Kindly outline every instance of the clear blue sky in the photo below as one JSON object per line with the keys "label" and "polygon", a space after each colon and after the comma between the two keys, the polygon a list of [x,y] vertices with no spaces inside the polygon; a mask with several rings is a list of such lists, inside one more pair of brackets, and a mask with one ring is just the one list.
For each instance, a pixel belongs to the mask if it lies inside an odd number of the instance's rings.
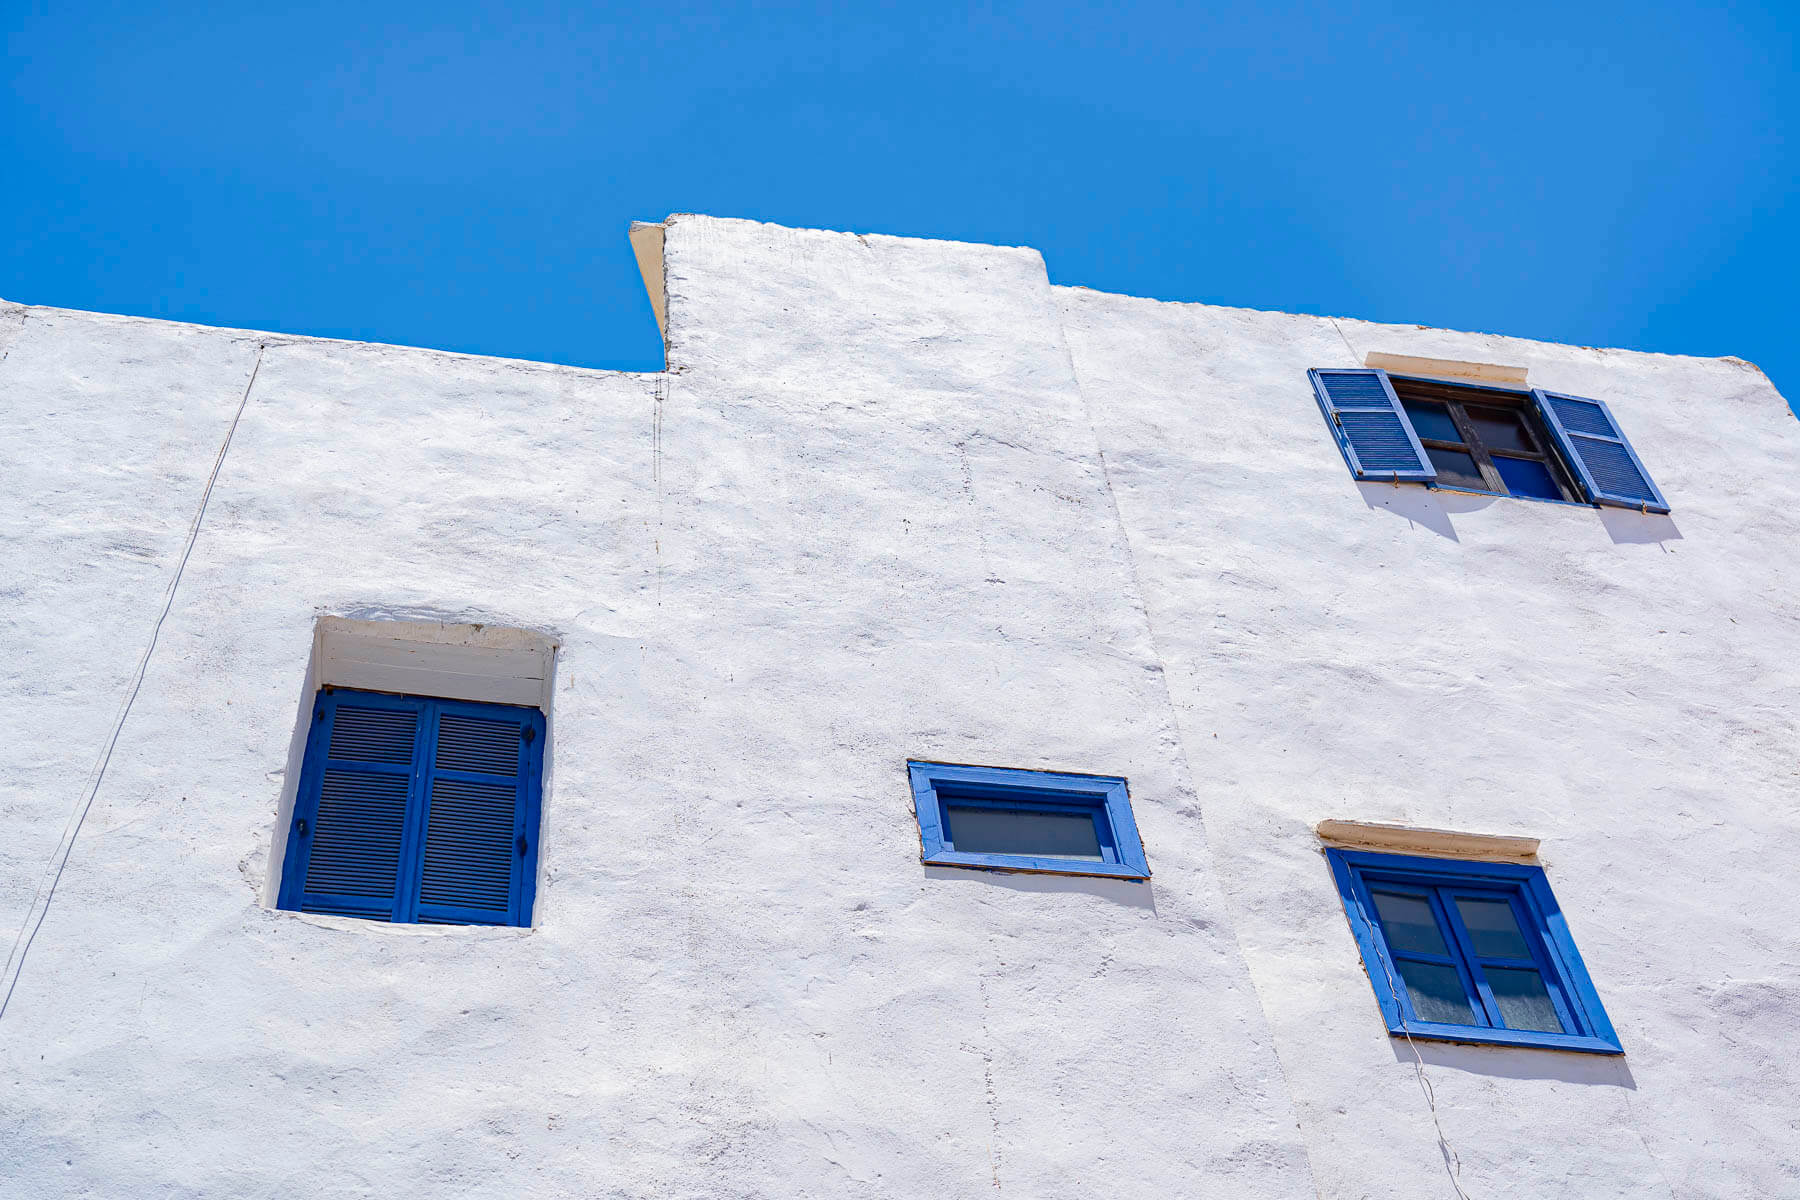
{"label": "clear blue sky", "polygon": [[624,235],[628,220],[690,210],[809,226],[1031,245],[1044,251],[1053,280],[1140,295],[1493,331],[1564,342],[1752,359],[1800,402],[1800,158],[1796,10],[1775,4],[1373,4],[829,6],[422,4],[13,3],[5,6],[7,105],[1,128],[0,295],[18,301],[608,367],[657,368],[660,346]]}

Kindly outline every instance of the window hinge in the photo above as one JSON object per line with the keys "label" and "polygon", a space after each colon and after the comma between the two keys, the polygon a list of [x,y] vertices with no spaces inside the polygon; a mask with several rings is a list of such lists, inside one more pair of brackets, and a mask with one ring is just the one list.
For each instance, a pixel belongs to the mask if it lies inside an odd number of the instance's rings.
{"label": "window hinge", "polygon": [[517,840],[517,846],[520,857],[524,857],[527,853],[528,847],[527,839],[521,835]]}
{"label": "window hinge", "polygon": [[308,830],[308,825],[304,818],[296,818],[293,825],[293,829],[298,836],[305,837]]}
{"label": "window hinge", "polygon": [[532,742],[535,738],[535,729],[527,725],[522,732],[523,740],[527,743]]}

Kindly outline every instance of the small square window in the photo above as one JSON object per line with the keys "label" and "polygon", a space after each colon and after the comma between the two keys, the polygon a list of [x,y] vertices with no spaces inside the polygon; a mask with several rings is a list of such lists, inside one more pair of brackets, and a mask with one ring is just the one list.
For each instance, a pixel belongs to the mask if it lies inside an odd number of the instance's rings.
{"label": "small square window", "polygon": [[922,861],[929,865],[1146,879],[1150,874],[1131,810],[1124,778],[914,761],[908,763],[922,846]]}
{"label": "small square window", "polygon": [[327,687],[315,699],[283,868],[278,908],[399,923],[529,926],[533,907],[541,787],[544,716],[537,708],[387,694]]}
{"label": "small square window", "polygon": [[1327,854],[1370,979],[1391,1034],[1416,1038],[1614,1053],[1623,1052],[1566,927],[1542,869],[1534,865],[1399,856],[1331,848]]}

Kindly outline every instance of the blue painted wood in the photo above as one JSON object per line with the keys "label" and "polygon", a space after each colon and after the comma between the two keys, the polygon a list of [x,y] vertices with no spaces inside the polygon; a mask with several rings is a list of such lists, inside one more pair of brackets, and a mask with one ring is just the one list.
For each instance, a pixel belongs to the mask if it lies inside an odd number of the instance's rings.
{"label": "blue painted wood", "polygon": [[1539,412],[1564,457],[1574,471],[1583,490],[1592,503],[1659,513],[1670,513],[1670,507],[1653,481],[1607,406],[1602,401],[1536,389],[1530,392]]}
{"label": "blue painted wood", "polygon": [[[1147,880],[1151,874],[1129,801],[1128,784],[1125,778],[911,760],[908,767],[921,841],[921,861],[929,865]],[[1089,814],[1094,818],[1103,861],[1066,857],[958,851],[949,835],[945,807],[950,804],[1030,811],[1051,811]]]}
{"label": "blue painted wood", "polygon": [[[1379,1006],[1392,1036],[1617,1054],[1623,1049],[1577,950],[1541,867],[1527,864],[1492,863],[1381,854],[1330,848],[1325,852]],[[1449,931],[1478,1022],[1467,1025],[1420,1021],[1413,1012],[1397,967],[1398,959],[1436,960],[1435,956],[1392,953],[1369,891],[1371,886],[1422,889],[1439,897],[1433,906],[1443,928]],[[1529,966],[1541,971],[1565,1033],[1507,1029],[1481,970],[1485,966]],[[1470,935],[1449,898],[1457,895],[1505,899],[1511,902],[1532,955],[1529,961],[1477,956]]]}
{"label": "blue painted wood", "polygon": [[545,718],[537,709],[327,688],[317,696],[278,899],[278,907],[399,922],[529,925],[534,904]]}
{"label": "blue painted wood", "polygon": [[1384,370],[1311,369],[1309,373],[1317,401],[1342,455],[1357,480],[1388,482],[1432,482],[1438,476]]}

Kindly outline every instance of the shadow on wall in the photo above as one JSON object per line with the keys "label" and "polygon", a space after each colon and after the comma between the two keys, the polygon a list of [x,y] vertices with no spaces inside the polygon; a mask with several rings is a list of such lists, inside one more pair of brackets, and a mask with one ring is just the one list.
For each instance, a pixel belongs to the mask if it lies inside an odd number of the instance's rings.
{"label": "shadow on wall", "polygon": [[1644,513],[1626,509],[1604,508],[1600,510],[1601,519],[1613,541],[1619,544],[1642,544],[1681,540],[1682,535],[1669,515]]}
{"label": "shadow on wall", "polygon": [[1451,512],[1476,511],[1493,503],[1493,498],[1441,492],[1417,485],[1358,483],[1357,487],[1365,503],[1369,508],[1392,513],[1405,519],[1411,524],[1423,527],[1452,541],[1460,541],[1450,520]]}
{"label": "shadow on wall", "polygon": [[1623,1056],[1568,1053],[1564,1051],[1465,1044],[1422,1040],[1409,1043],[1405,1038],[1391,1037],[1391,1049],[1397,1061],[1409,1066],[1415,1064],[1414,1049],[1427,1067],[1452,1069],[1472,1074],[1519,1080],[1554,1080],[1573,1084],[1619,1087],[1634,1091],[1638,1088]]}
{"label": "shadow on wall", "polygon": [[1091,895],[1122,905],[1156,912],[1152,884],[1147,881],[997,871],[921,865],[925,879],[1004,888],[1015,891],[1041,894],[1054,893]]}
{"label": "shadow on wall", "polygon": [[[1479,512],[1506,498],[1436,489],[1414,484],[1357,483],[1358,490],[1368,508],[1391,513],[1452,541],[1459,541],[1451,516]],[[1614,544],[1647,544],[1681,540],[1682,535],[1670,516],[1602,506],[1597,510],[1601,524]]]}

